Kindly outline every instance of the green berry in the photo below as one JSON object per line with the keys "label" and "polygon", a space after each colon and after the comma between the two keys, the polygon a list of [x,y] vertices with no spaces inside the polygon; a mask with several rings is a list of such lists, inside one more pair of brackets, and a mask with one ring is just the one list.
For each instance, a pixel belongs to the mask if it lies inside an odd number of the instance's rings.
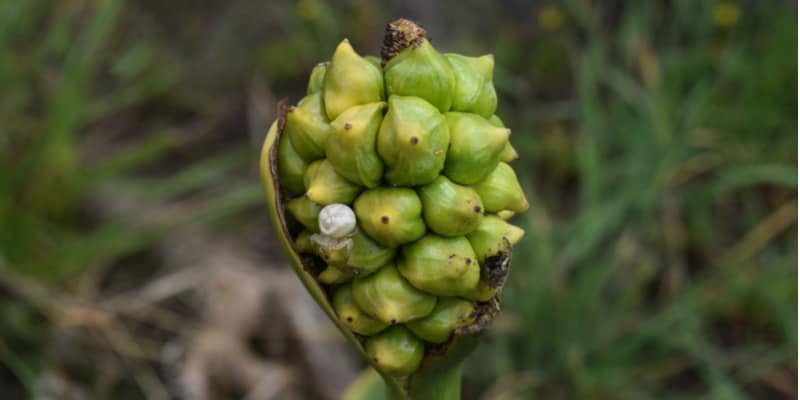
{"label": "green berry", "polygon": [[286,204],[286,210],[299,222],[307,229],[312,232],[319,232],[318,219],[319,212],[321,211],[321,206],[304,197],[300,197],[295,199],[289,200]]}
{"label": "green berry", "polygon": [[394,264],[389,263],[376,272],[364,278],[359,278],[353,281],[353,296],[359,307],[368,314],[385,323],[392,324],[403,323],[427,316],[434,308],[437,300],[436,296],[421,291],[410,284],[399,274]]}
{"label": "green berry", "polygon": [[494,58],[491,54],[478,57],[469,57],[453,53],[444,55],[450,63],[455,77],[455,86],[452,110],[476,114],[486,118],[491,117],[497,106],[497,96],[493,82]]}
{"label": "green berry", "polygon": [[407,329],[401,326],[394,326],[377,335],[366,340],[365,347],[366,353],[373,363],[386,373],[396,376],[405,376],[410,374],[418,368],[422,360],[424,353],[424,343],[416,337]]}
{"label": "green berry", "polygon": [[279,140],[278,151],[278,172],[281,185],[290,196],[297,196],[305,193],[304,177],[308,164],[295,150],[287,134],[282,134]]}
{"label": "green berry", "polygon": [[510,224],[504,220],[497,216],[489,215],[484,218],[473,232],[469,233],[466,237],[475,253],[480,265],[484,266],[487,260],[493,257],[500,259],[506,257],[510,246],[514,245],[525,235],[522,229]]}
{"label": "green berry", "polygon": [[286,115],[286,124],[283,133],[288,136],[294,149],[307,163],[324,157],[326,141],[332,130],[322,104],[322,99],[320,93],[314,93],[302,98],[296,107],[290,107]]}
{"label": "green berry", "polygon": [[336,172],[329,160],[325,159],[316,161],[309,166],[306,172],[304,179],[306,187],[305,197],[318,204],[325,205],[336,203],[348,204],[352,202],[361,191],[361,187],[347,180]]}
{"label": "green berry", "polygon": [[423,207],[424,220],[428,228],[439,235],[448,236],[462,236],[474,230],[483,216],[483,206],[479,196],[472,188],[454,183],[444,176],[439,176],[430,184],[420,187],[418,191]]}
{"label": "green berry", "polygon": [[330,64],[325,74],[322,91],[324,99],[325,110],[328,118],[333,121],[343,112],[351,107],[385,100],[385,93],[383,75],[378,67],[373,63],[357,54],[346,38],[338,46],[335,51]]}
{"label": "green berry", "polygon": [[364,105],[351,107],[342,113],[331,123],[333,134],[329,136],[326,148],[326,155],[331,164],[339,174],[353,183],[371,188],[376,187],[381,181],[384,169],[383,163],[376,150],[376,140],[386,106],[386,102],[378,102]]}
{"label": "green berry", "polygon": [[329,62],[323,62],[316,65],[312,70],[307,87],[307,94],[311,94],[321,92],[322,90],[324,79],[327,69],[330,64]]}
{"label": "green berry", "polygon": [[509,210],[513,212],[524,212],[529,208],[529,204],[524,194],[514,171],[508,164],[501,162],[497,166],[493,171],[482,180],[476,183],[473,187],[480,197],[485,207],[487,212],[493,213],[505,210]]}
{"label": "green berry", "polygon": [[455,182],[468,185],[473,184],[481,180],[494,170],[499,162],[499,157],[510,135],[510,130],[494,126],[485,119],[477,115],[458,112],[450,112],[445,115],[451,135],[451,139],[443,174]]}
{"label": "green berry", "polygon": [[450,136],[449,129],[444,117],[436,108],[426,101],[418,97],[390,96],[388,104],[389,110],[384,118],[378,135],[377,150],[386,165],[385,180],[392,186],[413,186],[427,184],[434,180],[444,167]]}
{"label": "green berry", "polygon": [[455,297],[444,297],[439,300],[433,312],[424,318],[407,323],[406,327],[419,337],[426,341],[433,343],[443,343],[447,341],[455,330],[472,324],[476,318],[476,313],[475,304],[467,300]]}
{"label": "green berry", "polygon": [[364,313],[357,305],[353,297],[351,285],[344,285],[337,288],[333,296],[332,304],[340,321],[352,331],[362,335],[373,335],[385,329],[389,325],[378,320]]}
{"label": "green berry", "polygon": [[429,234],[421,239],[402,248],[402,257],[398,262],[398,271],[415,287],[438,296],[457,296],[475,287],[479,279],[480,269],[476,256],[468,240],[464,236],[450,238]]}
{"label": "green berry", "polygon": [[410,46],[402,51],[385,65],[384,70],[387,92],[389,96],[395,95],[410,96],[423,99],[435,107],[441,112],[450,111],[453,102],[455,79],[451,65],[443,55],[436,51],[427,39],[423,39],[418,44]]}
{"label": "green berry", "polygon": [[414,190],[403,188],[380,188],[365,191],[355,200],[354,207],[359,224],[366,234],[383,246],[394,248],[418,239],[425,234],[425,225],[422,218],[422,203]]}

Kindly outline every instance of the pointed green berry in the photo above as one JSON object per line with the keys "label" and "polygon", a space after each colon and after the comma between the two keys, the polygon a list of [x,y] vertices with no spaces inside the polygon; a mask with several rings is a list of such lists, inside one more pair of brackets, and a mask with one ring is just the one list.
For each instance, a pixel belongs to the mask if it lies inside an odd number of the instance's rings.
{"label": "pointed green berry", "polygon": [[353,183],[372,188],[376,187],[380,183],[384,168],[383,162],[377,153],[376,148],[377,135],[383,118],[383,111],[386,107],[386,102],[378,102],[364,105],[351,107],[339,115],[331,124],[334,133],[329,136],[326,148],[326,155],[336,172]]}
{"label": "pointed green berry", "polygon": [[510,224],[497,216],[491,215],[487,215],[480,223],[476,229],[466,236],[472,247],[481,266],[486,265],[487,260],[493,257],[500,259],[506,257],[510,246],[516,244],[524,235],[524,231],[520,228]]}
{"label": "pointed green berry", "polygon": [[517,160],[519,156],[515,148],[511,144],[510,142],[506,142],[506,144],[501,152],[498,159],[502,162],[508,163]]}
{"label": "pointed green berry", "polygon": [[[519,158],[519,156],[515,148],[511,144],[509,140],[505,145],[499,156],[500,161],[508,163],[515,160]],[[497,127],[506,128],[503,122],[497,115],[493,115],[487,119],[491,124]]]}
{"label": "pointed green berry", "polygon": [[474,323],[477,314],[475,304],[467,300],[455,297],[445,297],[439,299],[436,306],[431,314],[421,319],[407,323],[406,327],[419,337],[426,341],[433,343],[443,343],[447,341],[455,330],[469,325]]}
{"label": "pointed green berry", "polygon": [[519,183],[516,175],[513,170],[508,164],[501,162],[497,166],[486,178],[476,183],[473,187],[480,197],[487,212],[493,213],[508,210],[515,212],[524,212],[529,208],[529,204]]}
{"label": "pointed green berry", "polygon": [[314,247],[310,239],[312,234],[309,230],[303,230],[297,236],[294,241],[295,246],[299,253],[311,254],[315,253]]}
{"label": "pointed green berry", "polygon": [[323,94],[326,113],[329,119],[333,120],[350,107],[381,101],[385,99],[384,81],[382,73],[379,67],[356,53],[346,38],[338,46],[335,51],[330,64],[325,74],[323,85]]}
{"label": "pointed green berry", "polygon": [[443,174],[455,182],[463,184],[472,184],[478,182],[494,170],[499,162],[499,156],[508,140],[510,133],[508,129],[495,127],[485,119],[474,114],[455,112],[445,114],[451,135],[451,139]]}
{"label": "pointed green berry", "polygon": [[326,205],[336,203],[351,204],[361,191],[361,187],[347,180],[337,173],[328,159],[314,161],[307,169],[304,181],[307,189],[304,195],[314,202],[321,205]]}
{"label": "pointed green berry", "polygon": [[363,232],[362,230],[358,229],[352,238],[353,242],[353,246],[347,261],[347,267],[356,271],[359,276],[367,276],[392,260],[397,249],[385,247],[380,245]]}
{"label": "pointed green berry", "polygon": [[405,328],[401,326],[394,326],[375,336],[368,338],[365,344],[365,349],[368,356],[383,372],[395,376],[407,376],[414,372],[420,365],[424,354],[424,343]]}
{"label": "pointed green berry", "polygon": [[317,280],[321,283],[329,285],[338,284],[344,283],[352,281],[355,276],[355,274],[350,271],[342,270],[333,266],[329,266],[321,272],[317,277]]}
{"label": "pointed green berry", "polygon": [[447,236],[461,236],[473,231],[483,217],[483,206],[479,196],[472,188],[456,184],[444,176],[439,176],[431,183],[421,187],[417,190],[423,205],[423,215],[425,223],[429,229],[440,235]]}
{"label": "pointed green berry", "polygon": [[385,329],[389,325],[364,313],[357,305],[353,297],[351,285],[344,285],[336,289],[333,298],[332,304],[341,323],[348,327],[352,331],[359,334],[368,336],[373,335]]}
{"label": "pointed green berry", "polygon": [[354,209],[361,228],[368,235],[378,243],[387,247],[394,248],[418,239],[424,235],[425,227],[422,217],[422,204],[415,191],[407,188],[379,188],[365,191],[355,200]]}
{"label": "pointed green berry", "polygon": [[450,64],[444,56],[434,49],[427,39],[423,39],[418,43],[403,50],[388,62],[384,68],[387,94],[391,97],[392,95],[411,96],[423,99],[430,103],[440,111],[445,112],[451,109],[454,94],[455,78]]}
{"label": "pointed green berry", "polygon": [[474,252],[468,240],[464,237],[448,238],[430,234],[421,239],[402,248],[402,257],[398,262],[397,269],[413,286],[426,292],[441,296],[457,296],[475,287],[479,279],[480,269]]}
{"label": "pointed green berry", "polygon": [[286,123],[283,134],[288,135],[294,149],[307,163],[325,157],[325,147],[328,137],[332,131],[322,105],[321,94],[313,93],[301,99],[297,106],[290,108],[286,115]]}
{"label": "pointed green berry", "polygon": [[288,135],[284,134],[279,138],[278,153],[278,173],[281,187],[292,196],[297,196],[305,192],[303,179],[308,163],[297,153],[292,145]]}
{"label": "pointed green berry", "polygon": [[507,221],[508,220],[513,217],[516,213],[512,211],[508,210],[497,211],[496,215],[500,218]]}
{"label": "pointed green berry", "polygon": [[389,110],[384,118],[378,135],[377,150],[386,165],[385,179],[390,184],[396,186],[414,186],[430,183],[438,176],[445,164],[450,134],[443,115],[429,103],[417,97],[391,96],[389,100]]}
{"label": "pointed green berry", "polygon": [[321,206],[304,197],[300,197],[288,201],[285,206],[287,211],[299,222],[307,229],[312,232],[319,232],[318,219],[319,212],[321,211]]}
{"label": "pointed green berry", "polygon": [[426,316],[434,309],[437,300],[435,296],[418,290],[403,278],[398,272],[393,262],[382,267],[376,272],[366,277],[353,280],[353,295],[356,302],[363,311],[383,322],[391,324],[403,323]]}
{"label": "pointed green berry", "polygon": [[455,79],[455,88],[454,92],[452,110],[457,111],[477,114],[486,118],[490,117],[497,107],[497,96],[493,82],[494,58],[491,54],[478,57],[469,57],[451,53],[444,56],[451,64]]}
{"label": "pointed green berry", "polygon": [[397,249],[384,247],[379,245],[360,230],[357,230],[353,236],[339,239],[332,238],[328,236],[317,234],[312,235],[310,239],[314,253],[318,255],[328,264],[361,277],[369,275],[392,260]]}
{"label": "pointed green berry", "polygon": [[324,79],[327,69],[330,64],[329,62],[323,62],[317,64],[312,70],[307,87],[307,94],[317,93],[322,91]]}

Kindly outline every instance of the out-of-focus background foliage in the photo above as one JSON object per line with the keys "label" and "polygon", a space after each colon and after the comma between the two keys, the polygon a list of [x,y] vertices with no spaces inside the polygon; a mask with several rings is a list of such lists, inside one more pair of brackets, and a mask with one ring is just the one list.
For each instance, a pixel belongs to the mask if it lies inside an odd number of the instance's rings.
{"label": "out-of-focus background foliage", "polygon": [[311,66],[328,58],[340,38],[348,37],[362,54],[378,53],[385,22],[404,15],[426,27],[439,50],[472,54],[495,53],[499,114],[513,130],[512,140],[522,157],[514,163],[533,206],[515,221],[529,232],[517,249],[501,315],[466,370],[465,399],[788,399],[797,397],[797,3],[790,1],[722,0],[633,0],[378,2],[359,0],[242,1],[0,0],[0,391],[2,399],[296,399],[336,398],[361,367],[301,290],[273,243],[256,171],[256,153],[279,98],[300,99]]}

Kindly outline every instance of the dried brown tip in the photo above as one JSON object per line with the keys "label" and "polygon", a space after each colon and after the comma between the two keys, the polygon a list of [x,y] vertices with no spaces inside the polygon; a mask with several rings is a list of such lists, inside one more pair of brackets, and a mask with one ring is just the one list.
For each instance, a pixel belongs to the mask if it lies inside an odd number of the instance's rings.
{"label": "dried brown tip", "polygon": [[427,32],[413,22],[403,18],[387,23],[383,46],[381,51],[382,65],[384,65],[392,58],[397,55],[400,51],[413,45],[418,45],[423,39],[427,38]]}
{"label": "dried brown tip", "polygon": [[278,103],[278,109],[277,113],[278,127],[279,132],[283,132],[286,122],[286,116],[289,111],[293,108],[289,102],[288,98],[282,98]]}

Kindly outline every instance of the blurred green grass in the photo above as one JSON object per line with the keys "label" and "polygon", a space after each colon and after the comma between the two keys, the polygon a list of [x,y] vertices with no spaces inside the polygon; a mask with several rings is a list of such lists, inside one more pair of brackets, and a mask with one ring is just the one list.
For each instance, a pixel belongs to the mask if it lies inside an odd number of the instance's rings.
{"label": "blurred green grass", "polygon": [[[207,29],[220,38],[218,59],[202,65],[158,24],[136,26],[136,16],[148,8],[164,26],[188,25],[203,12],[157,2],[12,0],[0,3],[0,231],[0,373],[32,393],[38,375],[54,361],[44,344],[53,325],[47,298],[75,292],[133,254],[150,249],[173,230],[187,224],[214,224],[262,214],[260,189],[252,169],[254,153],[245,135],[225,134],[243,126],[217,120],[219,96],[241,96],[242,71],[262,77],[276,94],[299,97],[311,66],[327,58],[340,37],[349,37],[365,53],[377,53],[383,22],[401,15],[421,20],[442,49],[468,53],[495,52],[501,116],[513,130],[512,141],[522,157],[515,165],[534,207],[516,220],[529,234],[515,250],[513,272],[504,296],[504,312],[483,347],[470,359],[465,390],[474,398],[618,399],[681,398],[796,398],[797,299],[797,67],[796,4],[778,1],[568,1],[465,7],[382,3],[309,0],[271,4],[273,25],[258,33],[248,48],[239,44],[234,16]],[[108,192],[161,204],[179,202],[220,184],[210,199],[154,224],[142,224],[140,215],[88,218],[93,197]],[[98,137],[120,142],[98,156],[91,151]],[[213,132],[198,140],[186,120],[196,120]],[[217,72],[219,81],[200,86],[197,69]],[[209,14],[224,6],[212,1]],[[43,294],[18,282],[34,283]]]}

